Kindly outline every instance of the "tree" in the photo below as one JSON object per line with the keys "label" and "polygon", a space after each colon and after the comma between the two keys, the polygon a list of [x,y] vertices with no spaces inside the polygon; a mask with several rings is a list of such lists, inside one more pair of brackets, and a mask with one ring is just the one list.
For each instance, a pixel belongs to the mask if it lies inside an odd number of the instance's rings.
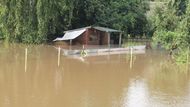
{"label": "tree", "polygon": [[173,46],[177,46],[178,51],[175,55],[174,53],[175,59],[179,62],[183,62],[188,61],[185,59],[187,55],[184,54],[190,54],[188,53],[187,52],[188,48],[190,45],[190,13],[189,15],[190,7],[190,2],[187,0],[171,0],[168,4],[167,8],[163,10],[161,9],[160,8],[158,12],[156,12],[154,19],[155,30],[153,39],[157,42],[161,42],[165,47],[166,49],[173,50]]}
{"label": "tree", "polygon": [[147,12],[149,8],[146,7],[149,7],[148,1],[144,0],[145,1],[137,0],[130,0],[126,1],[120,0],[112,1],[111,1],[109,5],[111,6],[105,6],[105,11],[101,13],[99,19],[98,17],[98,22],[100,25],[114,27],[112,28],[119,29],[125,32],[125,34],[132,34],[133,36],[138,35],[142,35],[145,33],[147,33],[146,29],[147,25],[148,21],[147,23],[146,12]]}
{"label": "tree", "polygon": [[0,17],[2,26],[1,25],[1,30],[5,36],[4,36],[7,40],[19,42],[30,43],[41,43],[50,40],[54,39],[58,35],[63,35],[63,31],[65,30],[77,28],[92,25],[97,25],[119,29],[131,34],[136,35],[141,35],[146,32],[146,27],[147,21],[145,13],[148,9],[148,0],[108,0],[0,0],[1,6],[1,13]]}

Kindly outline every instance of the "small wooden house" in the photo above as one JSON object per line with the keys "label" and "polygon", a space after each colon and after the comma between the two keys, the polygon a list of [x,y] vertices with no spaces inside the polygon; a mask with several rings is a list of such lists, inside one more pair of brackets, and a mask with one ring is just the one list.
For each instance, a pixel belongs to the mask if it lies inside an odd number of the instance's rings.
{"label": "small wooden house", "polygon": [[113,33],[117,33],[118,36],[119,34],[119,43],[117,44],[121,45],[122,36],[122,32],[118,30],[102,27],[94,27],[91,26],[87,27],[71,30],[63,32],[66,34],[61,38],[57,38],[53,41],[67,41],[71,44],[69,45],[78,45],[76,44],[85,45],[110,45],[111,41],[112,41],[110,36],[112,32]]}

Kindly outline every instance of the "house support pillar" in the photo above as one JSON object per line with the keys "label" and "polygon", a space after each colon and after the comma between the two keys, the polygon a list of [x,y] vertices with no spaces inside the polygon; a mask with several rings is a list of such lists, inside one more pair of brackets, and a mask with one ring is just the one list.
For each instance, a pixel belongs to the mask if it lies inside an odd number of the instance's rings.
{"label": "house support pillar", "polygon": [[71,50],[72,44],[72,40],[70,40],[69,50]]}
{"label": "house support pillar", "polygon": [[70,40],[70,46],[72,46],[72,40]]}
{"label": "house support pillar", "polygon": [[110,49],[110,33],[108,31],[108,46]]}
{"label": "house support pillar", "polygon": [[122,33],[120,33],[119,38],[119,47],[121,47],[122,43]]}
{"label": "house support pillar", "polygon": [[89,35],[88,28],[85,33],[85,44],[87,47],[88,43],[88,33]]}

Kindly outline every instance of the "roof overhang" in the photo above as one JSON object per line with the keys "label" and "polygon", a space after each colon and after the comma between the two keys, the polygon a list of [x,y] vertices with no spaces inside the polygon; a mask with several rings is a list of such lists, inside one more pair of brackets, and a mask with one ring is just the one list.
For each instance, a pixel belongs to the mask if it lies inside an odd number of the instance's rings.
{"label": "roof overhang", "polygon": [[123,31],[112,29],[104,27],[91,27],[93,28],[100,31],[107,32],[111,32],[109,33],[114,32],[121,32]]}
{"label": "roof overhang", "polygon": [[93,28],[100,31],[107,32],[111,32],[109,33],[114,32],[122,32],[122,31],[109,28],[105,27],[93,26],[88,26],[86,27],[80,28],[66,31],[64,31],[64,33],[71,32],[83,29],[86,29]]}

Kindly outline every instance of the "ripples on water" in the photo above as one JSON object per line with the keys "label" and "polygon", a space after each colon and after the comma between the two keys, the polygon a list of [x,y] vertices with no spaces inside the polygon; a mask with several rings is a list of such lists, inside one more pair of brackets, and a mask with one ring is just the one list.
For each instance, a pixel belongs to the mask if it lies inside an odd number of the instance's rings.
{"label": "ripples on water", "polygon": [[130,56],[125,54],[120,55],[100,56],[84,58],[69,58],[61,55],[60,66],[57,65],[57,51],[54,47],[45,45],[37,46],[29,46],[28,49],[27,71],[25,72],[25,46],[16,44],[17,45],[1,45],[0,48],[0,107],[190,107],[190,84],[189,73],[179,72],[175,72],[168,70],[163,72],[160,65],[167,59],[167,57],[164,52],[155,51],[147,52],[144,54],[135,55],[132,68],[130,70]]}

